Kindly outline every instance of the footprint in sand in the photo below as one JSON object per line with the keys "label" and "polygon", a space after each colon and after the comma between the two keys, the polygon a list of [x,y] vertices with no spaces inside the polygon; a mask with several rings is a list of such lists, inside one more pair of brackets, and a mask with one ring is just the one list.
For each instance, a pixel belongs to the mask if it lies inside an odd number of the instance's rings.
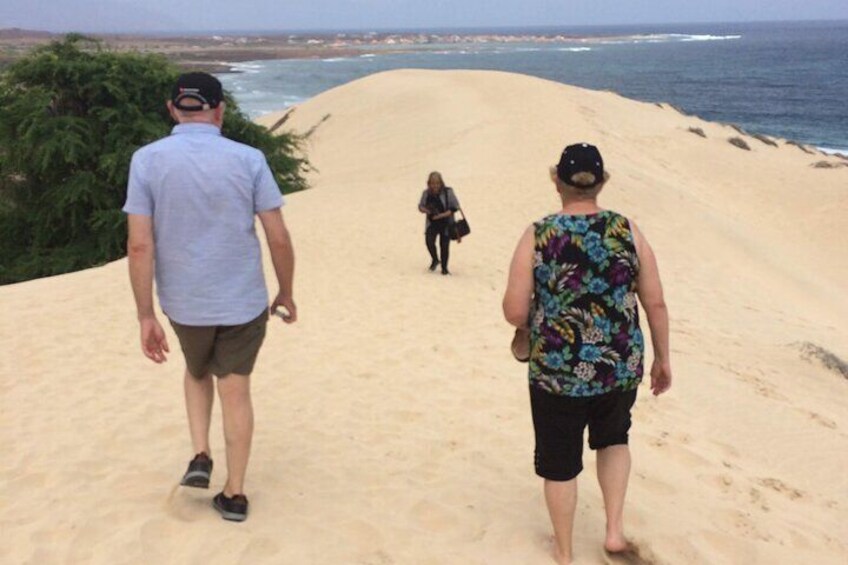
{"label": "footprint in sand", "polygon": [[[188,489],[177,484],[173,486],[168,496],[163,504],[164,511],[170,516],[178,520],[185,522],[194,522],[201,519],[208,514],[211,507],[211,497],[206,495],[207,491],[202,491],[204,496],[199,496],[188,493]],[[202,489],[192,489],[200,492]]]}
{"label": "footprint in sand", "polygon": [[778,479],[772,478],[762,478],[757,481],[760,485],[771,489],[786,496],[792,500],[795,500],[803,497],[803,494],[800,490],[790,487]]}
{"label": "footprint in sand", "polygon": [[758,506],[762,510],[766,512],[770,512],[771,510],[765,497],[761,491],[756,488],[752,487],[749,492],[751,504]]}
{"label": "footprint in sand", "polygon": [[821,425],[827,428],[832,429],[838,428],[836,422],[817,413],[813,412],[809,412],[809,417],[816,422]]}
{"label": "footprint in sand", "polygon": [[281,562],[277,556],[281,550],[279,545],[273,540],[267,537],[258,537],[250,540],[250,541],[241,553],[240,558],[240,562],[245,563]]}
{"label": "footprint in sand", "polygon": [[649,478],[645,474],[637,472],[635,475],[635,480],[639,485],[642,488],[651,493],[663,496],[672,496],[677,494],[678,489],[670,483],[660,480],[655,477]]}
{"label": "footprint in sand", "polygon": [[451,510],[442,505],[424,500],[421,500],[409,510],[415,524],[422,529],[429,532],[438,533],[447,533],[455,531],[457,525],[457,518]]}
{"label": "footprint in sand", "polygon": [[735,447],[729,444],[722,442],[714,440],[709,441],[723,451],[723,455],[727,458],[739,458],[740,454],[739,450]]}
{"label": "footprint in sand", "polygon": [[359,565],[392,565],[396,562],[392,556],[383,550],[379,550],[362,557],[355,562]]}
{"label": "footprint in sand", "polygon": [[644,542],[629,541],[627,549],[617,552],[611,552],[604,549],[603,552],[604,562],[608,564],[621,565],[625,564],[630,565],[657,565],[660,563]]}

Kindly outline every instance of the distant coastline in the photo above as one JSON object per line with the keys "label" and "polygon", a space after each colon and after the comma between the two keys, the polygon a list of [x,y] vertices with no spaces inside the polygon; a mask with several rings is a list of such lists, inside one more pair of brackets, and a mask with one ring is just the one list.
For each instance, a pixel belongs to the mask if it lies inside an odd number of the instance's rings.
{"label": "distant coastline", "polygon": [[[794,139],[828,153],[848,155],[845,120],[840,101],[848,82],[844,60],[847,22],[804,22],[678,24],[358,31],[334,30],[290,31],[244,30],[237,32],[205,31],[87,34],[112,50],[162,54],[183,69],[204,70],[219,75],[245,112],[254,117],[296,104],[321,92],[375,72],[397,68],[466,68],[525,73],[561,83],[617,92],[637,100],[672,103],[688,112],[716,122],[738,124],[750,131],[785,139]],[[64,34],[15,29],[0,30],[0,68],[37,46],[62,38]],[[792,59],[775,58],[774,54],[790,50]],[[802,72],[792,66],[792,60],[806,62]]]}
{"label": "distant coastline", "polygon": [[[424,50],[436,45],[481,44],[528,44],[583,43],[588,44],[615,41],[652,40],[653,34],[617,35],[587,35],[557,32],[447,32],[336,32],[260,34],[192,34],[186,35],[84,34],[115,50],[162,54],[181,67],[216,73],[240,72],[233,64],[248,61],[298,59],[321,59],[369,54],[373,55]],[[65,34],[13,28],[0,30],[0,66],[8,64],[22,57],[33,48],[62,38]]]}

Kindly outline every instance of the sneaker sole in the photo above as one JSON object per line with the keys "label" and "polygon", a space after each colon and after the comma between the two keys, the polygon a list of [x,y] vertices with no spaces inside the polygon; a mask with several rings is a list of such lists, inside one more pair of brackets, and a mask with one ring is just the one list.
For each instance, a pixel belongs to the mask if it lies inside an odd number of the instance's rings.
{"label": "sneaker sole", "polygon": [[208,474],[200,472],[192,472],[185,475],[181,481],[180,485],[189,487],[209,489],[210,477]]}
{"label": "sneaker sole", "polygon": [[218,505],[216,501],[213,498],[213,506],[221,515],[223,519],[230,521],[241,522],[246,520],[247,515],[245,514],[236,513],[227,511]]}

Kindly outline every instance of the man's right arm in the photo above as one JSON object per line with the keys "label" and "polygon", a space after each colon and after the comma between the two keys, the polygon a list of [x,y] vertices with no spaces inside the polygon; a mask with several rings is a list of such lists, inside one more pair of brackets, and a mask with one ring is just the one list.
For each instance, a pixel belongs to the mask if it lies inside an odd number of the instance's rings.
{"label": "man's right arm", "polygon": [[128,214],[128,234],[127,249],[130,278],[136,305],[141,334],[141,345],[143,354],[158,364],[166,361],[166,354],[169,350],[164,332],[155,315],[153,300],[154,257],[154,245],[152,217],[139,214]]}
{"label": "man's right arm", "polygon": [[283,320],[288,323],[294,323],[297,319],[297,309],[293,299],[294,252],[291,238],[283,219],[280,207],[258,212],[259,219],[263,227],[279,287],[278,293],[269,308],[273,311],[282,306],[289,312],[283,316]]}

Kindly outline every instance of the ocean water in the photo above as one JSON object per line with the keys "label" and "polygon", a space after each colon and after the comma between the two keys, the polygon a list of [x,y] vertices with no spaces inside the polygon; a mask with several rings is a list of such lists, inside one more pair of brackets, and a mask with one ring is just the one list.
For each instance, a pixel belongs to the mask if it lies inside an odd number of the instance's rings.
{"label": "ocean water", "polygon": [[737,124],[748,131],[781,137],[848,155],[848,113],[845,100],[848,93],[848,21],[801,22],[554,28],[526,28],[462,31],[505,34],[560,33],[590,38],[554,44],[508,43],[431,44],[416,52],[382,53],[386,48],[365,48],[359,56],[325,59],[257,61],[235,65],[242,72],[220,75],[225,88],[231,92],[251,118],[297,104],[325,90],[376,72],[399,68],[454,69],[484,69],[517,72],[584,87],[611,90],[641,101],[671,103],[686,112],[709,120]]}

